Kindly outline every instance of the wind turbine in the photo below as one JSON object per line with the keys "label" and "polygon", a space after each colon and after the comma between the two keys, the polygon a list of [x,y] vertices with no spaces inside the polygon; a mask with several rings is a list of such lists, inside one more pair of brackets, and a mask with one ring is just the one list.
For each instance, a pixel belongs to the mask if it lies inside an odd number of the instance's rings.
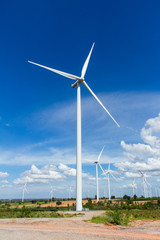
{"label": "wind turbine", "polygon": [[151,199],[152,197],[152,186],[147,180],[146,182],[149,187],[149,194],[148,194]]}
{"label": "wind turbine", "polygon": [[83,83],[84,85],[93,96],[98,102],[101,106],[108,114],[116,124],[119,128],[120,127],[119,125],[113,117],[94,93],[87,84],[84,79],[85,75],[88,65],[91,55],[94,46],[94,42],[92,46],[92,47],[83,66],[81,73],[81,77],[67,73],[48,67],[38,64],[34,62],[28,61],[29,63],[34,64],[38,66],[46,69],[61,75],[65,77],[76,81],[73,85],[72,83],[72,88],[78,87],[77,88],[77,152],[76,163],[77,167],[76,174],[76,211],[82,211],[82,173],[81,154],[81,99],[80,84]]}
{"label": "wind turbine", "polygon": [[110,168],[110,159],[109,161],[108,170],[105,170],[102,175],[105,175],[108,179],[108,192],[109,200],[111,200],[110,187],[110,174],[114,180],[117,181],[117,177],[116,179],[115,177],[112,173],[112,170]]}
{"label": "wind turbine", "polygon": [[144,173],[143,172],[139,170],[140,173],[143,180],[144,196],[146,199],[148,197],[147,184],[146,178]]}
{"label": "wind turbine", "polygon": [[22,193],[22,202],[24,202],[24,195],[26,191],[28,194],[28,191],[26,187],[27,183],[26,182],[23,186]]}
{"label": "wind turbine", "polygon": [[[99,165],[101,169],[102,169],[102,168],[99,162],[101,156],[104,149],[104,147],[103,147],[98,157],[98,159],[93,163],[96,164],[96,180],[97,194],[97,204],[99,201],[99,191],[98,178],[98,165]],[[103,169],[102,171],[104,171]]]}
{"label": "wind turbine", "polygon": [[70,185],[69,190],[69,199],[71,199],[71,194],[73,193],[73,189]]}
{"label": "wind turbine", "polygon": [[53,187],[54,186],[50,185],[50,193],[49,193],[51,201],[52,201],[53,195]]}
{"label": "wind turbine", "polygon": [[133,182],[131,185],[131,186],[133,190],[133,197],[135,194],[135,190],[137,187],[137,185],[135,183],[135,178]]}

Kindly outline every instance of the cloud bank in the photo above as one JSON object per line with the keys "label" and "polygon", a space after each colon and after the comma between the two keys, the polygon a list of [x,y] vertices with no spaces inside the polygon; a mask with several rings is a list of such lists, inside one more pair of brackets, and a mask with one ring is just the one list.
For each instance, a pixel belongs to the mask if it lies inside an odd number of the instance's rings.
{"label": "cloud bank", "polygon": [[157,117],[148,119],[145,124],[140,133],[141,138],[144,143],[128,144],[124,142],[126,141],[121,141],[121,146],[125,151],[124,156],[126,157],[126,161],[113,164],[120,170],[125,171],[128,171],[124,173],[126,177],[135,178],[140,176],[139,172],[137,171],[142,171],[147,173],[148,177],[155,176],[159,175],[160,173],[160,113]]}

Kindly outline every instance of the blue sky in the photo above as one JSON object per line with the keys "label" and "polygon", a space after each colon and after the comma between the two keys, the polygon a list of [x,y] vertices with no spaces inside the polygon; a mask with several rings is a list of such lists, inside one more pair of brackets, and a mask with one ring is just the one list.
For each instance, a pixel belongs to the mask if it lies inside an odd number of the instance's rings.
{"label": "blue sky", "polygon": [[[103,146],[105,147],[101,160],[102,166],[106,169],[110,158],[112,170],[119,180],[118,182],[111,181],[112,187],[111,194],[119,195],[124,193],[132,194],[131,184],[136,178],[138,196],[143,194],[142,179],[137,175],[138,170],[144,171],[148,181],[152,186],[154,196],[159,189],[160,157],[159,153],[160,121],[159,111],[160,101],[160,43],[160,18],[159,14],[160,6],[159,1],[106,1],[102,0],[97,2],[85,1],[46,1],[6,1],[0,4],[0,29],[1,33],[0,44],[1,51],[0,60],[1,87],[0,93],[0,198],[20,198],[22,194],[22,186],[27,180],[29,193],[25,197],[48,197],[51,183],[54,188],[54,195],[58,197],[68,196],[69,186],[73,188],[72,195],[74,196],[75,183],[76,141],[76,89],[70,88],[73,81],[41,68],[31,65],[26,61],[30,60],[43,65],[80,76],[82,67],[93,43],[95,44],[85,78],[86,82],[114,117],[121,127],[117,127],[83,85],[81,89],[82,99],[82,156],[84,177],[83,178],[83,196],[95,196],[95,166],[89,162],[96,160]],[[107,181],[100,174],[100,195],[107,194]]]}

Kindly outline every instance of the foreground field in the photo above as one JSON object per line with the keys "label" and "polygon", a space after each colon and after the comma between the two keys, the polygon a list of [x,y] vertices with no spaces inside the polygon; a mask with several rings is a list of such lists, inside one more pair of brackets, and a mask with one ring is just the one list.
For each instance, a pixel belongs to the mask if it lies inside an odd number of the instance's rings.
{"label": "foreground field", "polygon": [[31,219],[27,218],[19,219],[0,219],[0,236],[3,236],[3,240],[40,240],[61,240],[59,239],[68,240],[78,240],[82,239],[89,240],[100,240],[104,239],[109,240],[153,240],[160,240],[160,221],[137,220],[131,227],[113,226],[108,226],[101,224],[92,223],[84,221],[90,219],[94,216],[95,217],[105,212],[106,211],[91,211],[85,212],[83,216],[68,218],[49,219],[47,218]]}

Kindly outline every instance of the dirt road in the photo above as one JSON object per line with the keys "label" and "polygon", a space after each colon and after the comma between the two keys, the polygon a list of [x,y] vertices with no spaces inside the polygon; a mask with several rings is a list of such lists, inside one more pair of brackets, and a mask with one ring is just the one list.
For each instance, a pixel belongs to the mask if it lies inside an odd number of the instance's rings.
{"label": "dirt road", "polygon": [[92,218],[92,216],[97,216],[105,211],[91,211],[87,212],[86,211],[84,216],[68,218],[63,218],[55,219],[57,218],[47,219],[0,219],[0,240],[54,240],[91,240],[127,240],[160,240],[160,221],[139,221],[132,227],[128,227],[116,226],[108,227],[102,224],[96,224],[83,221]]}

